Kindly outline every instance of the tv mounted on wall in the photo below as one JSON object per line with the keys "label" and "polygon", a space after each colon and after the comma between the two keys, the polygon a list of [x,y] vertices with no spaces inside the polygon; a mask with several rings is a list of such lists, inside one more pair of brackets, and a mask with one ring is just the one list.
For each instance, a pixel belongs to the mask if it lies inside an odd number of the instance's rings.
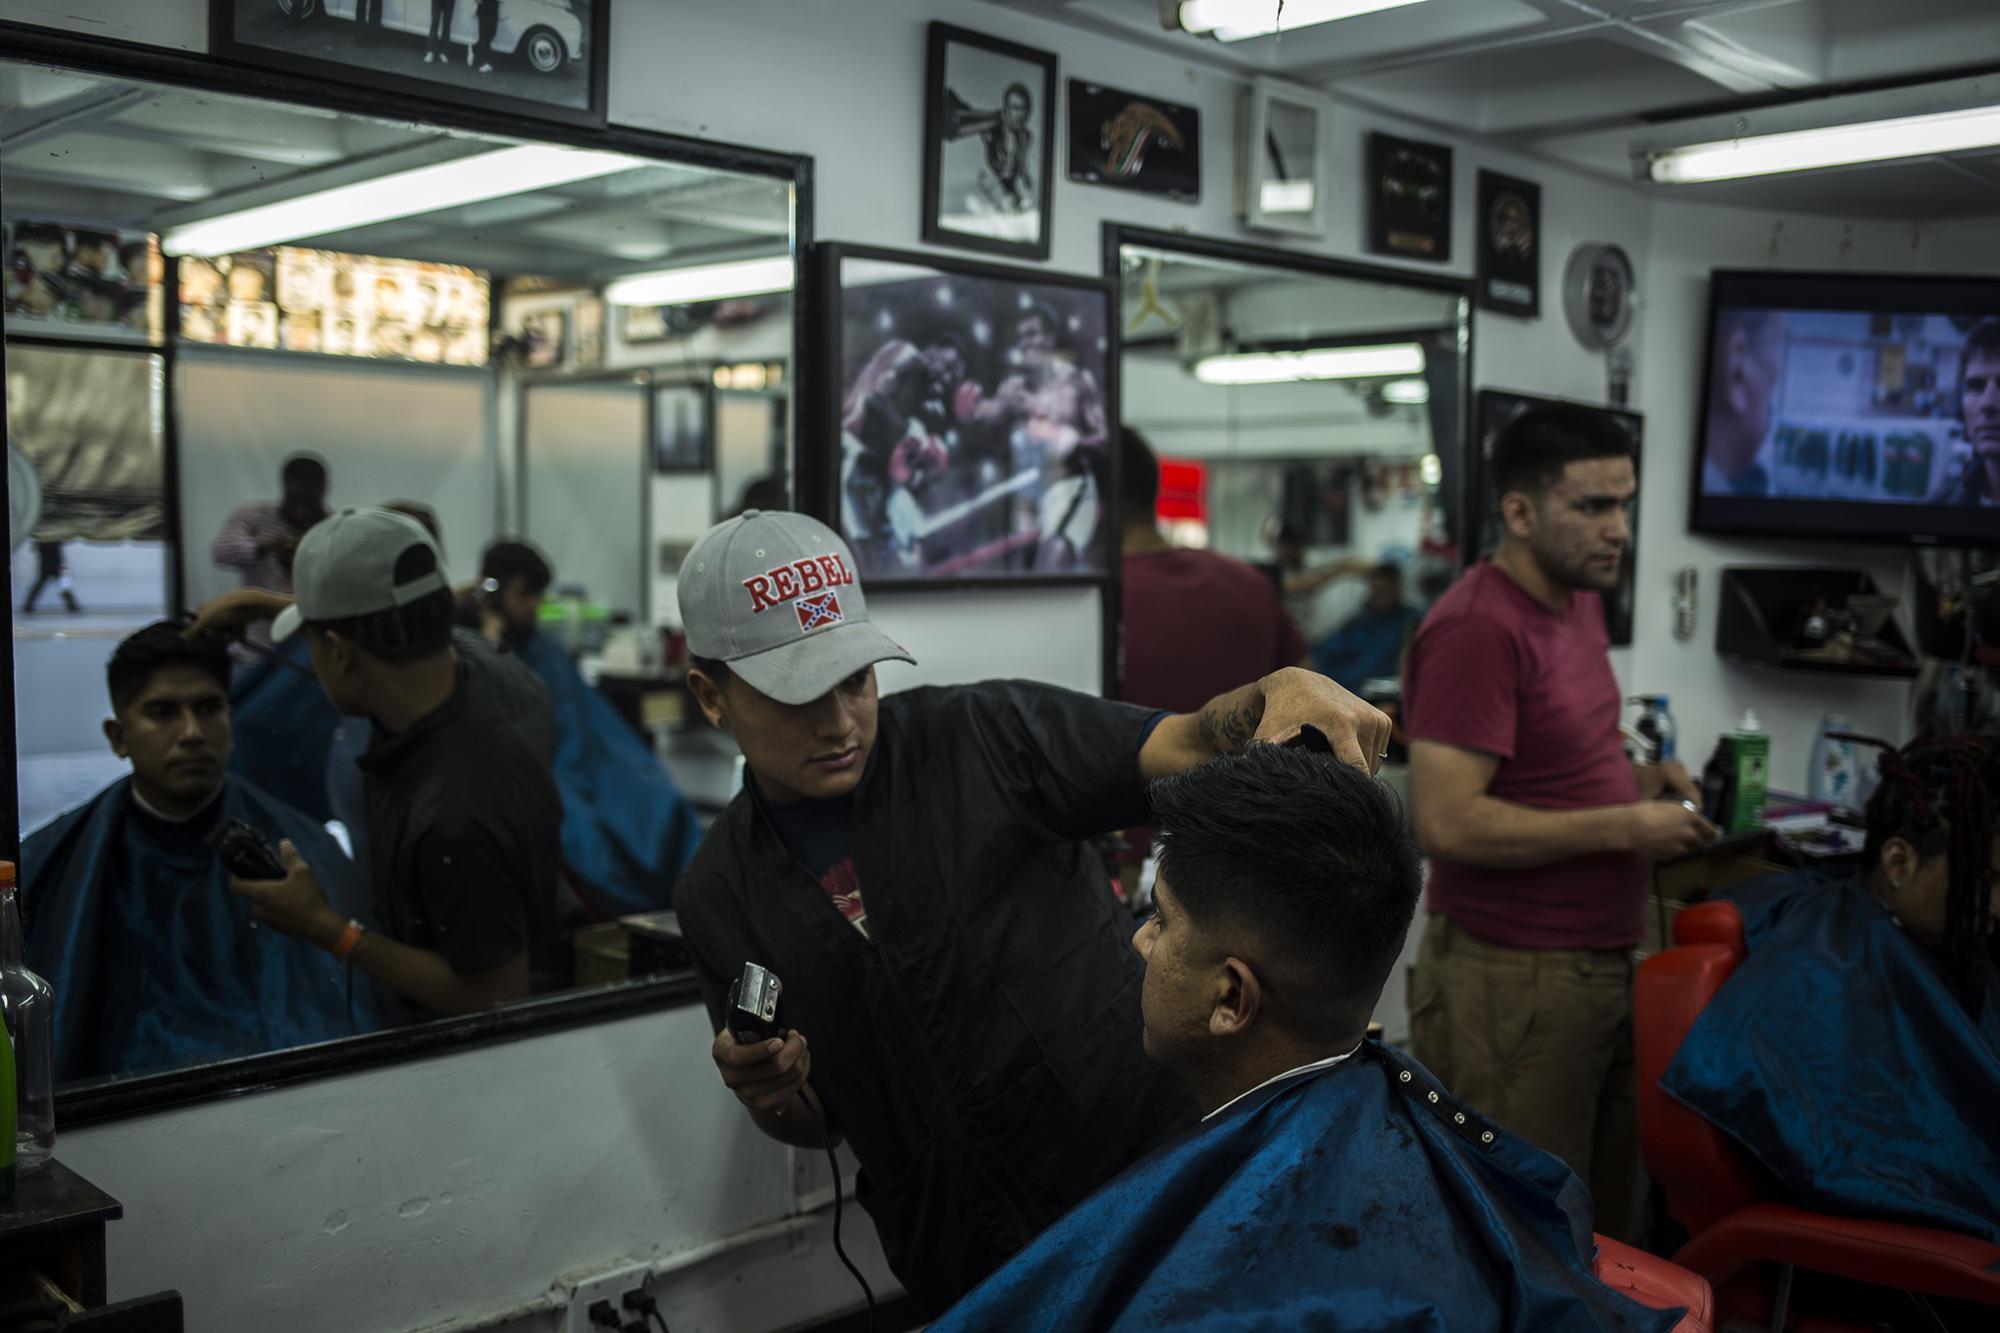
{"label": "tv mounted on wall", "polygon": [[2000,546],[2000,280],[1719,271],[1712,275],[1709,339],[1689,527],[1698,532],[1962,546]]}

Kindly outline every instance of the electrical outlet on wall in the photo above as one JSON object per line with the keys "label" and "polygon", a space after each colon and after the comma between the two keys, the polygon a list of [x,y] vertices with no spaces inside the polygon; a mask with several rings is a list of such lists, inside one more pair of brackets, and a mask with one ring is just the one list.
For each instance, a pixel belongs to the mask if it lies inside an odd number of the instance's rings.
{"label": "electrical outlet on wall", "polygon": [[568,1320],[563,1326],[565,1333],[604,1333],[603,1325],[592,1325],[588,1313],[592,1305],[602,1300],[618,1311],[621,1321],[631,1318],[622,1303],[625,1293],[643,1289],[652,1274],[651,1264],[644,1262],[625,1261],[611,1266],[558,1278],[556,1285],[569,1291]]}

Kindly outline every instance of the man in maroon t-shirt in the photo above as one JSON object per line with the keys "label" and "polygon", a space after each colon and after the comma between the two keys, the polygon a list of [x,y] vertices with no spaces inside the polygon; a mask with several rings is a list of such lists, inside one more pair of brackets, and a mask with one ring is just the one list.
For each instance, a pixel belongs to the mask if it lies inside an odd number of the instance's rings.
{"label": "man in maroon t-shirt", "polygon": [[1289,666],[1310,666],[1305,642],[1285,610],[1273,580],[1250,565],[1215,552],[1175,548],[1160,536],[1154,521],[1160,469],[1152,449],[1136,430],[1120,427],[1121,492],[1123,504],[1122,691],[1124,701],[1175,712],[1190,711],[1210,699]]}
{"label": "man in maroon t-shirt", "polygon": [[1632,442],[1618,426],[1584,409],[1550,405],[1523,414],[1499,434],[1489,463],[1505,533],[1492,560],[1472,568],[1436,603],[1412,642],[1405,673],[1406,730],[1411,738],[1411,787],[1417,836],[1432,859],[1427,923],[1409,993],[1413,1050],[1455,1093],[1570,1165],[1593,1189],[1599,1233],[1629,1237],[1638,1179],[1631,1021],[1631,948],[1639,941],[1651,862],[1694,851],[1716,831],[1679,798],[1699,799],[1681,765],[1634,767],[1622,749],[1621,692],[1609,664],[1600,593],[1614,586],[1630,540],[1628,510],[1636,491]]}

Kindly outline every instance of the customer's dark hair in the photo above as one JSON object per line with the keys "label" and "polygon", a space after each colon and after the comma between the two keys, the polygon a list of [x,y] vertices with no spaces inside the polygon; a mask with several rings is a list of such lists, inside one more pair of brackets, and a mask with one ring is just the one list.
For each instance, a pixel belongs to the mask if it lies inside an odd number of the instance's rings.
{"label": "customer's dark hair", "polygon": [[1121,425],[1119,435],[1120,490],[1126,523],[1134,521],[1142,515],[1150,521],[1156,507],[1159,485],[1159,467],[1156,454],[1142,434],[1132,427]]}
{"label": "customer's dark hair", "polygon": [[1150,797],[1162,844],[1159,872],[1192,922],[1251,931],[1302,991],[1308,1008],[1372,1008],[1400,953],[1420,895],[1421,863],[1418,847],[1395,797],[1371,776],[1318,750],[1253,743],[1242,751],[1153,783]]}
{"label": "customer's dark hair", "polygon": [[183,666],[209,674],[226,693],[230,685],[232,666],[226,637],[208,633],[189,638],[184,635],[185,624],[173,621],[160,621],[146,626],[121,641],[107,663],[107,686],[114,713],[120,713],[144,690],[159,671]]}
{"label": "customer's dark hair", "polygon": [[545,558],[531,545],[523,541],[501,540],[488,546],[482,557],[481,578],[497,580],[503,586],[516,579],[524,581],[531,592],[544,592],[554,580],[553,571]]}
{"label": "customer's dark hair", "polygon": [[1979,354],[1991,359],[2000,359],[2000,318],[1991,318],[1971,328],[1962,350],[1961,371],[1969,365],[1974,355]]}
{"label": "customer's dark hair", "polygon": [[1952,735],[1920,739],[1900,749],[1873,737],[1841,736],[1879,748],[1881,780],[1867,807],[1863,864],[1873,868],[1889,840],[1900,838],[1912,844],[1920,858],[1947,856],[1947,893],[1944,950],[1947,978],[1959,1000],[1976,1016],[1985,1002],[1987,968],[1986,929],[1991,888],[1993,844],[2000,793],[2000,740],[1991,735]]}
{"label": "customer's dark hair", "polygon": [[1512,491],[1538,493],[1549,489],[1570,463],[1605,458],[1634,458],[1636,451],[1634,439],[1615,419],[1600,411],[1569,404],[1545,404],[1524,411],[1501,429],[1490,451],[1489,470],[1496,498]]}
{"label": "customer's dark hair", "polygon": [[[307,622],[316,631],[338,633],[384,663],[399,665],[420,660],[444,651],[451,642],[456,602],[448,585],[432,591],[403,606],[348,618]],[[391,574],[396,585],[405,585],[438,570],[437,552],[429,543],[414,542],[397,558]]]}

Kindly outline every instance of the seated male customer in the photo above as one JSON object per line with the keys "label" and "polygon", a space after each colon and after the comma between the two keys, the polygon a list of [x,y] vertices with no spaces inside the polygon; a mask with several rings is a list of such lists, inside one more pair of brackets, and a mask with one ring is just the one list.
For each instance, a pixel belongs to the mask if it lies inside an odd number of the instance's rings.
{"label": "seated male customer", "polygon": [[1423,614],[1404,600],[1403,570],[1391,562],[1369,568],[1366,602],[1339,628],[1310,647],[1314,668],[1338,679],[1364,682],[1375,678],[1398,678],[1405,649]]}
{"label": "seated male customer", "polygon": [[1413,916],[1421,880],[1418,851],[1395,802],[1371,777],[1312,746],[1256,745],[1154,784],[1151,799],[1164,842],[1154,914],[1132,940],[1144,962],[1144,1049],[1195,1093],[1204,1122],[1094,1193],[931,1327],[937,1333],[976,1329],[1280,1328],[1505,1330],[1668,1329],[1679,1316],[1641,1308],[1593,1278],[1588,1195],[1560,1160],[1495,1127],[1447,1094],[1423,1066],[1362,1035]]}
{"label": "seated male customer", "polygon": [[132,764],[132,773],[28,839],[22,851],[22,895],[28,964],[51,981],[57,995],[55,1073],[60,1082],[143,1073],[334,1039],[373,1026],[365,992],[350,1010],[344,969],[332,956],[305,943],[256,929],[249,906],[230,892],[230,875],[208,839],[231,819],[248,824],[273,849],[288,843],[320,867],[329,893],[345,904],[366,896],[361,874],[315,822],[227,771],[232,743],[228,644],[218,636],[184,638],[181,625],[160,621],[121,642],[106,670],[113,714],[103,729],[114,753]]}
{"label": "seated male customer", "polygon": [[1748,954],[1697,1019],[1660,1085],[1735,1140],[1805,1206],[1828,1213],[1893,1220],[1971,1234],[2000,1244],[2000,981],[1991,950],[2000,903],[2000,847],[1995,810],[2000,797],[2000,746],[1992,736],[1952,738],[1885,753],[1880,786],[1869,804],[1862,869],[1837,875],[1810,869],[1751,882],[1725,891],[1743,910]]}
{"label": "seated male customer", "polygon": [[700,822],[648,745],[580,671],[558,638],[538,631],[540,609],[554,575],[549,563],[531,544],[504,540],[488,547],[482,558],[480,588],[460,606],[460,623],[472,621],[489,640],[505,647],[537,676],[552,697],[555,733],[554,775],[563,805],[562,856],[572,889],[592,916],[602,919],[670,907],[672,887],[701,839]]}
{"label": "seated male customer", "polygon": [[[891,1268],[928,1312],[944,1308],[1109,1176],[1196,1119],[1192,1102],[1141,1051],[1140,965],[1090,835],[1150,822],[1145,784],[1246,745],[1319,725],[1351,763],[1373,768],[1388,745],[1389,720],[1319,675],[1290,668],[1176,716],[1023,681],[908,690],[878,700],[874,663],[909,656],[874,625],[847,546],[825,526],[801,515],[752,511],[710,530],[683,562],[678,597],[695,661],[690,682],[707,717],[739,740],[748,770],[745,787],[708,833],[675,894],[676,908],[718,1036],[711,1052],[725,1082],[770,1137],[812,1148],[844,1135],[862,1168],[859,1199],[874,1220]],[[751,962],[781,979],[783,1038],[743,1044],[724,1027],[729,987]]]}
{"label": "seated male customer", "polygon": [[330,908],[311,860],[287,850],[288,878],[270,883],[235,882],[264,923],[327,948],[430,1014],[471,1013],[558,983],[560,959],[552,933],[562,807],[550,771],[554,742],[548,694],[526,669],[469,631],[453,632],[453,600],[431,536],[412,518],[380,509],[348,509],[317,525],[299,544],[294,566],[296,600],[251,588],[227,594],[203,608],[197,626],[237,628],[274,615],[277,641],[303,630],[319,684],[345,716],[370,718],[374,734],[363,757],[366,839],[380,933]]}

